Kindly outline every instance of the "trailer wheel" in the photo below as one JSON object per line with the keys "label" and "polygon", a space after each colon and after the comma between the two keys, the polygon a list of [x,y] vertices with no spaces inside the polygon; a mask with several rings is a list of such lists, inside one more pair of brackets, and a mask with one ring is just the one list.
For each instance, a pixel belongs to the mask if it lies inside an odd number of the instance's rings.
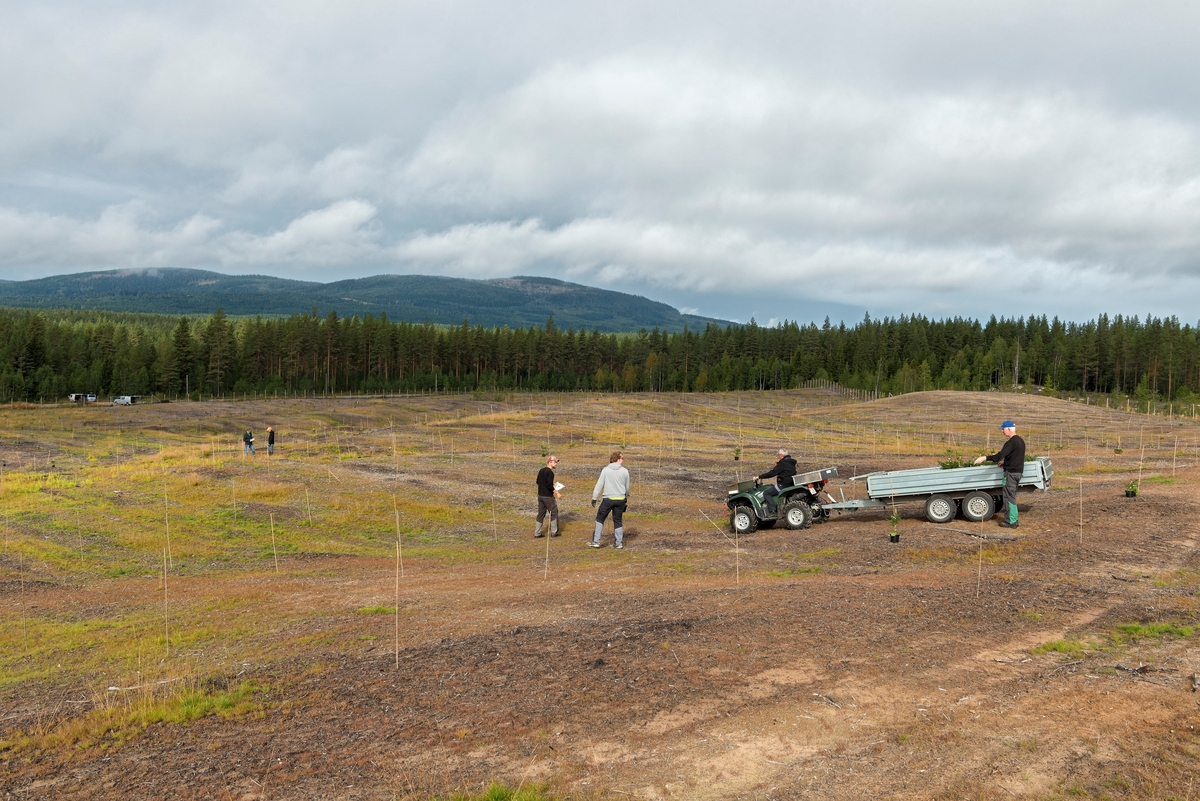
{"label": "trailer wheel", "polygon": [[984,492],[977,491],[969,494],[962,501],[962,509],[964,517],[971,522],[981,522],[990,519],[993,515],[995,507],[991,496]]}
{"label": "trailer wheel", "polygon": [[947,495],[939,495],[930,496],[925,505],[925,514],[930,523],[943,524],[949,522],[954,518],[957,512],[957,503]]}
{"label": "trailer wheel", "polygon": [[731,513],[731,530],[735,533],[741,535],[749,534],[755,531],[758,526],[758,520],[752,509],[747,505],[743,504],[734,507]]}
{"label": "trailer wheel", "polygon": [[812,523],[813,517],[811,508],[804,500],[798,500],[785,505],[783,509],[783,518],[786,528],[790,530],[798,530],[808,528]]}

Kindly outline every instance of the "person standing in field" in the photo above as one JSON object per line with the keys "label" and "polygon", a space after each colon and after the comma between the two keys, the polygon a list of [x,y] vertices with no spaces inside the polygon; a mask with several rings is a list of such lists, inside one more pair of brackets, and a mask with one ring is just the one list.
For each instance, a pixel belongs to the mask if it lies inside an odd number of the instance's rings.
{"label": "person standing in field", "polygon": [[556,486],[554,470],[560,461],[556,455],[550,455],[545,466],[539,470],[536,481],[538,500],[538,507],[534,537],[539,538],[543,537],[543,522],[548,514],[550,519],[549,526],[551,537],[559,537],[559,514],[556,500],[561,499],[561,495]]}
{"label": "person standing in field", "polygon": [[269,426],[267,429],[268,435],[267,448],[268,446],[268,456],[273,455],[275,440],[275,432],[273,428]]}
{"label": "person standing in field", "polygon": [[999,426],[1007,439],[998,453],[979,457],[973,463],[977,465],[989,461],[997,464],[1003,468],[1005,476],[1003,496],[1007,509],[1007,518],[1001,520],[999,526],[1009,528],[1019,528],[1016,495],[1020,479],[1024,469],[1026,445],[1023,439],[1016,434],[1016,427],[1014,421],[1006,420]]}
{"label": "person standing in field", "polygon": [[623,454],[619,451],[614,451],[610,456],[610,462],[602,471],[593,491],[591,504],[594,508],[600,499],[593,538],[589,545],[594,548],[599,548],[604,523],[609,513],[612,513],[614,525],[615,549],[623,549],[623,515],[627,508],[628,494],[630,483],[630,476],[623,464]]}
{"label": "person standing in field", "polygon": [[254,439],[251,429],[246,429],[243,435],[244,451],[244,455],[255,455],[254,443]]}

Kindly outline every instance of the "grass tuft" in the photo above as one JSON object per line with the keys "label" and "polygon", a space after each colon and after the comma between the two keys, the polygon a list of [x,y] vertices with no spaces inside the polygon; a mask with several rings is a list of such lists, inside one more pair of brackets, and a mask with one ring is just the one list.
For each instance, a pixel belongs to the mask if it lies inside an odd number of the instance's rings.
{"label": "grass tuft", "polygon": [[1071,639],[1065,639],[1049,642],[1031,649],[1031,653],[1035,654],[1054,653],[1059,653],[1071,656],[1081,656],[1087,651],[1087,645],[1079,640]]}
{"label": "grass tuft", "polygon": [[[450,797],[449,801],[553,801],[552,797],[548,795],[546,789],[540,786],[524,786],[514,789],[498,783],[492,783],[484,792],[476,794],[457,794]],[[443,797],[439,796],[434,801],[438,801]]]}
{"label": "grass tuft", "polygon": [[356,614],[363,615],[391,615],[396,613],[396,607],[380,606],[375,606],[363,607],[356,610]]}

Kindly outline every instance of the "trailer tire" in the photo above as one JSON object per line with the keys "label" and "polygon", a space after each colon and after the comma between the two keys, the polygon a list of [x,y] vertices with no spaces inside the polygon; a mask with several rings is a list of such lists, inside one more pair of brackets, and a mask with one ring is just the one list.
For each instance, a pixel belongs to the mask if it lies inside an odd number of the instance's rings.
{"label": "trailer tire", "polygon": [[813,521],[812,508],[803,500],[798,500],[787,504],[783,508],[783,518],[786,528],[790,530],[797,530],[809,528]]}
{"label": "trailer tire", "polygon": [[965,518],[972,522],[984,522],[993,516],[995,509],[992,497],[988,493],[977,491],[969,494],[962,500],[962,511]]}
{"label": "trailer tire", "polygon": [[929,497],[925,505],[925,515],[930,523],[941,524],[950,522],[955,516],[957,512],[957,504],[953,499],[945,495],[940,494]]}
{"label": "trailer tire", "polygon": [[730,517],[730,526],[733,533],[740,535],[745,535],[754,532],[758,526],[758,520],[752,508],[744,503],[733,507]]}

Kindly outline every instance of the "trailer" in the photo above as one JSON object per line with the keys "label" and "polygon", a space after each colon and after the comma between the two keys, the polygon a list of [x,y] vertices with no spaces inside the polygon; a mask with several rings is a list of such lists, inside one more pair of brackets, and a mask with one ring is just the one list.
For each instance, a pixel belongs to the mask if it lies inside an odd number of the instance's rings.
{"label": "trailer", "polygon": [[[926,468],[879,472],[850,478],[851,482],[866,478],[868,498],[821,504],[822,511],[855,511],[863,509],[888,508],[900,503],[924,500],[925,517],[932,523],[947,523],[960,512],[968,521],[979,522],[990,519],[1001,504],[1005,478],[1003,469],[995,465],[979,465],[952,469]],[[1051,460],[1045,456],[1026,462],[1018,486],[1018,492],[1047,491],[1050,487],[1054,473]]]}

